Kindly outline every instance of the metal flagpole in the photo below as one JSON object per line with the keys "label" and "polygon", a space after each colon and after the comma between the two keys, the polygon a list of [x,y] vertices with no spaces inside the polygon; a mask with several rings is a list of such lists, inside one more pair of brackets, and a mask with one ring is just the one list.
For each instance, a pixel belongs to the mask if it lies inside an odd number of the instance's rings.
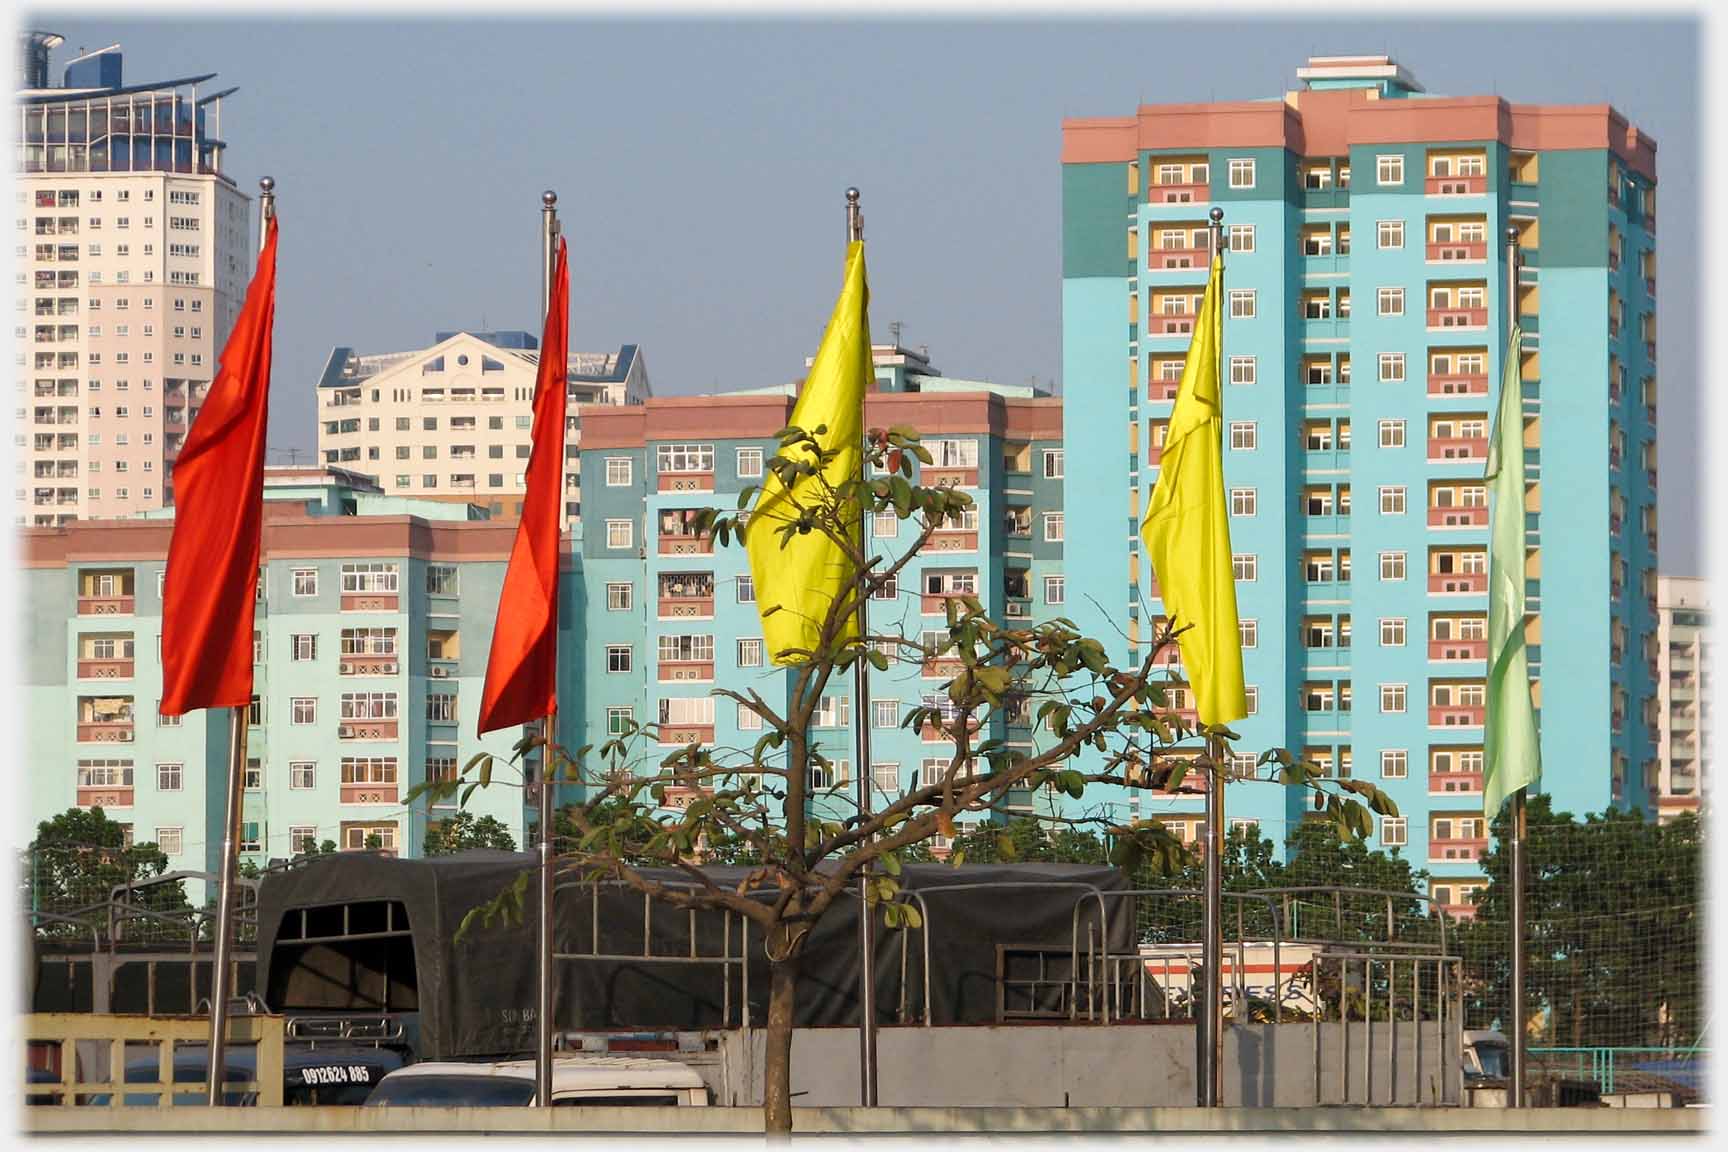
{"label": "metal flagpole", "polygon": [[[217,917],[210,994],[210,1038],[208,1046],[207,1106],[222,1106],[229,1001],[232,995],[231,973],[237,863],[247,752],[249,705],[230,709],[229,759]],[[274,179],[267,176],[260,180],[260,253],[264,247],[274,213]]]}
{"label": "metal flagpole", "polygon": [[[536,1024],[536,1103],[544,1109],[552,1106],[554,951],[554,794],[550,748],[553,738],[555,710],[544,717],[539,782],[539,835],[537,964],[538,970]],[[549,189],[542,194],[542,333],[548,318],[552,295],[560,227],[557,215],[557,194]],[[554,700],[556,696],[556,664],[554,668]],[[561,440],[566,430],[558,429]],[[549,351],[542,346],[542,357]]]}
{"label": "metal flagpole", "polygon": [[[1222,876],[1224,782],[1222,744],[1217,737],[1207,736],[1207,754],[1213,764],[1205,811],[1205,864],[1203,918],[1203,963],[1205,985],[1202,1025],[1196,1036],[1202,1041],[1202,1073],[1197,1079],[1198,1104],[1203,1107],[1222,1107],[1222,929],[1223,923],[1221,897]],[[1222,209],[1214,206],[1209,213],[1212,248],[1221,261],[1225,246]]]}
{"label": "metal flagpole", "polygon": [[[1526,942],[1525,935],[1525,869],[1524,852],[1526,787],[1519,787],[1511,797],[1510,869],[1511,873],[1511,1015],[1509,1107],[1520,1108],[1525,1106],[1524,1091],[1526,1046],[1525,995]],[[1512,330],[1518,319],[1518,278],[1519,268],[1518,231],[1514,225],[1506,229],[1507,257],[1507,348],[1510,355]],[[1521,618],[1514,626],[1524,628],[1524,622]]]}
{"label": "metal flagpole", "polygon": [[[878,1105],[878,1078],[873,949],[873,918],[867,897],[870,878],[868,864],[859,873],[860,923],[860,1085],[862,1106],[871,1107]],[[872,810],[873,773],[871,768],[869,662],[861,656],[855,662],[857,705],[853,714],[857,768],[856,790],[860,819],[868,817]],[[848,242],[862,242],[864,237],[859,188],[846,189]],[[868,635],[864,570],[860,568],[855,596],[857,628],[861,644]],[[868,556],[869,529],[860,513],[858,542],[861,556]],[[859,480],[865,479],[865,456],[859,451]]]}

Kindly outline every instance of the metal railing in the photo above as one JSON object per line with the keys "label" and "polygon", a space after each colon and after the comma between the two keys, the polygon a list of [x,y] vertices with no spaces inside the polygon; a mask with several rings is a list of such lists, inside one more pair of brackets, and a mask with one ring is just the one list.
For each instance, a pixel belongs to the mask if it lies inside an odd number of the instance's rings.
{"label": "metal railing", "polygon": [[[40,1013],[24,1016],[23,1033],[29,1055],[29,1071],[24,1089],[27,1105],[49,1105],[61,1107],[160,1108],[205,1104],[202,1072],[196,1081],[176,1080],[176,1055],[185,1047],[207,1054],[209,1023],[202,1017],[150,1017],[76,1013]],[[284,1020],[278,1015],[235,1016],[230,1052],[249,1047],[254,1057],[248,1077],[225,1080],[225,1091],[245,1103],[271,1107],[282,1106],[284,1083]],[[142,1080],[128,1076],[128,1056],[136,1069],[141,1049],[154,1049],[154,1079]]]}

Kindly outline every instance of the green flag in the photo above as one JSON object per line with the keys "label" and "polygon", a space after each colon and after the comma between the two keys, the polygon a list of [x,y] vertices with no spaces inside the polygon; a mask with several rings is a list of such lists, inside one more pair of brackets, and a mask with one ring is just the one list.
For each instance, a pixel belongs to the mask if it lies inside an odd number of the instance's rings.
{"label": "green flag", "polygon": [[1520,361],[1522,332],[1516,325],[1511,331],[1503,373],[1500,400],[1484,478],[1489,482],[1490,528],[1489,562],[1488,671],[1486,702],[1484,812],[1492,818],[1508,796],[1534,783],[1540,775],[1539,746],[1528,671],[1525,634],[1525,479]]}

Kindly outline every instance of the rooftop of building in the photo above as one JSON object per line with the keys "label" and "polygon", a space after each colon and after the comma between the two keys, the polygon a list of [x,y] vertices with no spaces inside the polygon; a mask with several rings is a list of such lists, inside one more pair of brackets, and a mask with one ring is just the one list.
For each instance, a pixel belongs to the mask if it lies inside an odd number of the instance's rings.
{"label": "rooftop of building", "polygon": [[[375,477],[334,465],[265,465],[263,495],[267,520],[288,516],[328,517],[409,516],[431,521],[470,521],[490,519],[488,508],[480,504],[388,494]],[[140,512],[126,519],[173,520],[176,511],[172,506]]]}
{"label": "rooftop of building", "polygon": [[[436,332],[431,346],[408,351],[362,354],[350,346],[335,346],[329,356],[316,386],[322,389],[359,384],[386,371],[423,357],[434,357],[446,346],[465,338],[482,342],[525,365],[538,369],[539,362],[538,339],[526,330],[476,330],[458,329]],[[568,379],[575,383],[605,385],[622,383],[640,366],[641,350],[638,344],[623,344],[614,352],[571,352],[568,357]]]}
{"label": "rooftop of building", "polygon": [[[909,348],[896,342],[888,344],[872,344],[872,363],[876,369],[876,391],[885,392],[962,394],[967,393],[990,393],[1016,399],[1049,398],[1051,391],[1032,385],[1006,385],[988,381],[946,377],[932,364],[927,346]],[[796,396],[804,384],[804,377],[778,384],[706,394],[714,396]],[[806,357],[805,369],[813,365],[815,357]]]}

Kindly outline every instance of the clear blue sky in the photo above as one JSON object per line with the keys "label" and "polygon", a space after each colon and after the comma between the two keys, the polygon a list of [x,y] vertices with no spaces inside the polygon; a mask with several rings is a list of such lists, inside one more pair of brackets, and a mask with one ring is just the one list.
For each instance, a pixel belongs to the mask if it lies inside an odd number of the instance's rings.
{"label": "clear blue sky", "polygon": [[228,171],[252,194],[260,175],[276,176],[283,224],[271,446],[313,446],[312,385],[332,345],[382,352],[420,347],[440,328],[536,328],[538,193],[556,188],[571,246],[573,345],[591,351],[639,342],[659,394],[757,386],[796,378],[819,336],[841,274],[844,186],[862,187],[870,246],[874,329],[883,340],[893,319],[947,374],[1009,382],[1058,380],[1060,367],[1059,127],[1063,116],[1129,115],[1137,103],[1268,97],[1296,87],[1295,70],[1308,55],[1390,51],[1434,94],[1499,93],[1517,102],[1610,102],[1659,142],[1662,537],[1665,570],[1700,571],[1699,251],[1700,40],[1690,19],[1494,21],[1279,22],[1240,16],[1227,23],[974,21],[875,23],[815,19],[440,21],[58,19],[49,11],[29,22],[66,35],[69,49],[123,42],[132,81],[213,71],[242,90],[224,104]]}

